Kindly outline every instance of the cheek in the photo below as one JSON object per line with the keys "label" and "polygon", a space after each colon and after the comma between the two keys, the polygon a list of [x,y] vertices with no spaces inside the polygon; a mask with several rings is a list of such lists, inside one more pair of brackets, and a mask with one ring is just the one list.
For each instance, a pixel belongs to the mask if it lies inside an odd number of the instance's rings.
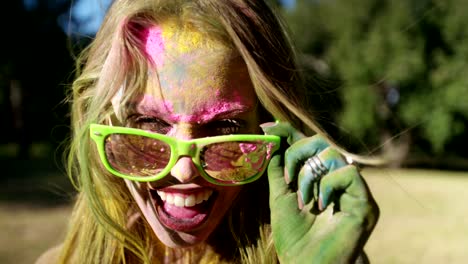
{"label": "cheek", "polygon": [[220,187],[222,188],[217,191],[221,194],[222,194],[222,203],[224,203],[224,206],[229,207],[233,204],[239,194],[242,189],[242,187],[238,186],[236,187]]}

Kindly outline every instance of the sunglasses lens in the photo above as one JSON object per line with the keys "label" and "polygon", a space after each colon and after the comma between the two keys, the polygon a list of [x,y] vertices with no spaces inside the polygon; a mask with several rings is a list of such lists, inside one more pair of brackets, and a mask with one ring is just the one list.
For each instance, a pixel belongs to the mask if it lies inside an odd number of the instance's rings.
{"label": "sunglasses lens", "polygon": [[105,139],[105,154],[108,161],[112,168],[121,173],[134,176],[154,176],[163,170],[169,163],[171,155],[171,149],[169,145],[162,141],[142,136],[122,134],[112,134]]}
{"label": "sunglasses lens", "polygon": [[204,147],[201,152],[200,159],[205,172],[211,177],[221,182],[230,183],[236,183],[245,181],[257,175],[264,170],[266,163],[265,161],[270,158],[271,152],[271,145],[262,141],[246,141],[242,142],[224,142],[211,144]]}

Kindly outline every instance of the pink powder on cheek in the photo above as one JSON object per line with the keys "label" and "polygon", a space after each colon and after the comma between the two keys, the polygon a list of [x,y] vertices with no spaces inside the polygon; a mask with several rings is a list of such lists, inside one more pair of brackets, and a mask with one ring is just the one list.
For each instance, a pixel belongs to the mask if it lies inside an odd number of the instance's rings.
{"label": "pink powder on cheek", "polygon": [[144,35],[146,39],[145,45],[145,49],[146,53],[147,53],[156,65],[157,67],[161,67],[163,65],[164,61],[164,53],[165,47],[164,40],[162,35],[162,31],[161,27],[157,26],[155,26],[145,30]]}

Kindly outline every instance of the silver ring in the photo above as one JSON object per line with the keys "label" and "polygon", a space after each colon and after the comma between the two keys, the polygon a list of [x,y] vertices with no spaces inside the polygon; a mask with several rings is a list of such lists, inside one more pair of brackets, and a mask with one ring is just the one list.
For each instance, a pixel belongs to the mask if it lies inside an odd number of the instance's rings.
{"label": "silver ring", "polygon": [[305,163],[309,166],[314,177],[314,180],[322,178],[322,177],[328,173],[328,170],[324,165],[318,156],[313,156],[308,159],[307,159]]}

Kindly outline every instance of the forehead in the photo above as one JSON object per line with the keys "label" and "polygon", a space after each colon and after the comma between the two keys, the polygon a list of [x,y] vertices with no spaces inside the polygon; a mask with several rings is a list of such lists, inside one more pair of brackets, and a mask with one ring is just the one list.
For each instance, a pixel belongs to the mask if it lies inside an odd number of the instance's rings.
{"label": "forehead", "polygon": [[253,110],[256,104],[256,96],[245,63],[238,54],[221,43],[212,39],[208,36],[197,31],[187,25],[178,25],[171,21],[150,28],[146,31],[145,50],[155,67],[155,71],[149,74],[149,76],[144,98],[141,102],[141,107],[154,110],[158,112],[171,114],[173,119],[184,121],[194,120],[197,115],[207,118],[215,116],[224,112],[249,111]]}
{"label": "forehead", "polygon": [[191,24],[178,22],[174,20],[169,20],[145,29],[143,36],[145,44],[145,52],[157,67],[162,67],[167,63],[168,55],[175,56],[186,54],[192,54],[201,49],[216,53],[222,53],[231,50],[218,40],[214,40],[213,37],[205,33],[202,33],[196,29]]}

